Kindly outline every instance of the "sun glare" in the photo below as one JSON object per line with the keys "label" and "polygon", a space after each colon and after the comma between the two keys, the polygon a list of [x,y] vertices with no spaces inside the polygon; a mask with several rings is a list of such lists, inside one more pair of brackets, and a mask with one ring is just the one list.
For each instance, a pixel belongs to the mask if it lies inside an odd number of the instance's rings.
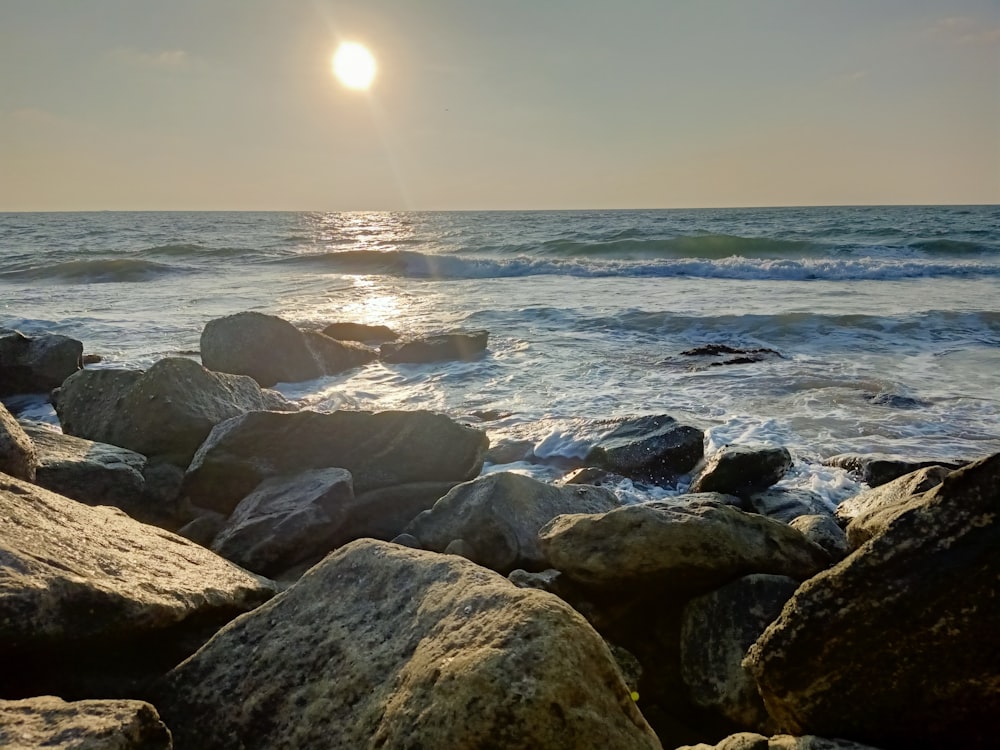
{"label": "sun glare", "polygon": [[340,45],[333,57],[332,65],[334,74],[341,83],[348,88],[358,90],[365,90],[369,88],[375,76],[376,66],[375,59],[365,46],[354,42],[345,42]]}

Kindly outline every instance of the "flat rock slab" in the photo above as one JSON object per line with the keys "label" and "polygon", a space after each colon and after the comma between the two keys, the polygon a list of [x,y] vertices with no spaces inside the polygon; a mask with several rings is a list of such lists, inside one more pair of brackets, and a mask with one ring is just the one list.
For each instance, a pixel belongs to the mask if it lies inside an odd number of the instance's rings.
{"label": "flat rock slab", "polygon": [[15,701],[0,700],[0,746],[13,750],[32,750],[36,748],[50,748],[54,750],[170,750],[173,746],[170,732],[160,720],[156,709],[148,703],[135,700],[88,700],[68,702],[53,696],[43,696]]}
{"label": "flat rock slab", "polygon": [[[239,613],[253,608],[273,595],[273,587],[192,542],[165,531],[136,522],[117,509],[84,505],[5,475],[0,475],[0,663],[0,695],[23,697],[26,690],[40,688],[32,681],[73,677],[72,659],[106,654],[106,662],[95,667],[111,671],[118,658],[139,658],[127,647],[140,644],[158,652],[146,655],[168,660],[177,655],[175,644],[187,638],[204,637]],[[50,661],[55,674],[45,674],[40,662]]]}
{"label": "flat rock slab", "polygon": [[154,690],[154,700],[180,747],[197,747],[203,750],[293,748],[468,748],[637,749],[661,747],[636,707],[607,646],[579,614],[555,596],[518,588],[498,575],[465,560],[362,539],[331,554],[292,587],[255,612],[231,622],[199,652],[170,672]]}

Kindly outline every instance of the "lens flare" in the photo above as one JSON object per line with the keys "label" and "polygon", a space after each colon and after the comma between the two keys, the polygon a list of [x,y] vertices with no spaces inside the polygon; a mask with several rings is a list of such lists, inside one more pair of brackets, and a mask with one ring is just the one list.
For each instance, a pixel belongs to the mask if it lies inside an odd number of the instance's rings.
{"label": "lens flare", "polygon": [[332,68],[336,77],[345,87],[356,90],[366,90],[372,85],[376,72],[376,63],[374,58],[367,48],[356,42],[344,42],[337,48],[332,60]]}

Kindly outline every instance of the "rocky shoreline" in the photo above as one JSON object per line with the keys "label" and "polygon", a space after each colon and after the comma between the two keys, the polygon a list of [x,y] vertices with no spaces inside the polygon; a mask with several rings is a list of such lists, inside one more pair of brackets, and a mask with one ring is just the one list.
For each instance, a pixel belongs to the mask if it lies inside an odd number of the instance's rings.
{"label": "rocky shoreline", "polygon": [[[594,445],[579,470],[550,485],[509,471],[480,475],[489,451],[517,452],[518,446],[493,446],[482,428],[426,411],[316,413],[298,408],[268,386],[349,369],[373,360],[430,362],[482,356],[489,335],[475,330],[401,342],[393,332],[344,324],[310,332],[257,312],[209,321],[202,336],[202,366],[185,357],[161,360],[145,371],[82,368],[82,342],[0,330],[0,396],[51,390],[63,433],[17,419],[0,407],[0,747],[170,748],[620,748],[819,749],[995,747],[1000,716],[1000,454],[947,466],[878,455],[836,457],[871,487],[832,510],[817,496],[775,487],[795,460],[788,450],[732,445],[705,457],[702,431],[661,414],[624,420]],[[608,486],[617,477],[666,486],[690,478],[690,493],[665,500],[625,506]]]}

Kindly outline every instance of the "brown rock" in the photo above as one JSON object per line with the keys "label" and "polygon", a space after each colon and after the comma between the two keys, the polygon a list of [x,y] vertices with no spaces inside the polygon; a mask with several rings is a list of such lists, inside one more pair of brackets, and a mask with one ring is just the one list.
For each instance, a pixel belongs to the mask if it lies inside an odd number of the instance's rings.
{"label": "brown rock", "polygon": [[134,700],[87,700],[68,703],[55,696],[44,696],[14,701],[0,700],[0,746],[14,750],[27,750],[35,748],[49,748],[53,750],[169,750],[173,747],[170,732],[160,720],[155,708],[147,703]]}
{"label": "brown rock", "polygon": [[35,481],[38,464],[38,459],[35,445],[19,423],[9,412],[4,405],[0,402],[0,472],[31,482]]}

